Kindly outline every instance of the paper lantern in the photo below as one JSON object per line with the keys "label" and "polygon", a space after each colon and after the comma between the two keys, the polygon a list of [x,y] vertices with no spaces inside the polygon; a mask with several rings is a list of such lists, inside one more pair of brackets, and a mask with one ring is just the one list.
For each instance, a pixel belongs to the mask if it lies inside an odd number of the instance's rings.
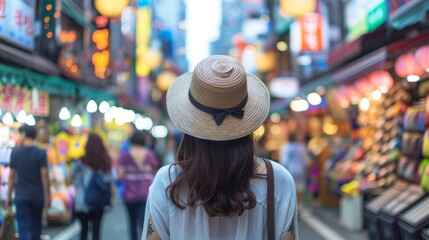
{"label": "paper lantern", "polygon": [[375,70],[377,71],[373,71],[369,76],[369,80],[372,84],[374,86],[378,88],[381,92],[385,93],[392,87],[394,82],[389,72],[382,70]]}
{"label": "paper lantern", "polygon": [[264,52],[260,51],[255,54],[255,60],[256,68],[261,72],[267,72],[271,70],[275,67],[276,61],[275,55],[274,52]]}
{"label": "paper lantern", "polygon": [[129,0],[95,0],[94,5],[98,12],[103,16],[111,18],[120,17],[123,10],[123,9],[129,5]]}
{"label": "paper lantern", "polygon": [[177,76],[174,72],[168,71],[164,71],[158,75],[156,82],[158,88],[162,91],[167,91],[171,84],[176,80]]}
{"label": "paper lantern", "polygon": [[356,88],[360,93],[365,94],[372,92],[373,88],[372,84],[371,83],[367,77],[364,77],[360,79],[355,83]]}
{"label": "paper lantern", "polygon": [[280,8],[282,12],[289,16],[293,18],[298,18],[306,15],[306,14],[314,12],[316,9],[316,4],[317,4],[316,0],[280,0]]}
{"label": "paper lantern", "polygon": [[160,51],[150,49],[142,55],[142,57],[141,61],[152,70],[155,69],[161,65],[163,57]]}
{"label": "paper lantern", "polygon": [[394,65],[394,69],[396,73],[399,77],[405,78],[412,75],[420,76],[424,74],[424,71],[417,62],[412,53],[407,53],[402,55],[397,58]]}
{"label": "paper lantern", "polygon": [[427,72],[429,72],[429,45],[425,45],[425,46],[419,48],[415,53],[415,58],[418,63],[422,69],[423,68]]}

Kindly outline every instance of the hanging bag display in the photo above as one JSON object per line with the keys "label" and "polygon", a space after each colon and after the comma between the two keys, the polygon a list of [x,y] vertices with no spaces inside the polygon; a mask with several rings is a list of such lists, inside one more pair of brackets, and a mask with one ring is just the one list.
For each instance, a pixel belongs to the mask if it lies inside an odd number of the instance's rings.
{"label": "hanging bag display", "polygon": [[420,186],[427,192],[429,192],[429,159],[425,159],[422,164],[421,169],[421,179]]}
{"label": "hanging bag display", "polygon": [[429,130],[426,130],[423,137],[422,156],[423,155],[425,157],[429,157]]}

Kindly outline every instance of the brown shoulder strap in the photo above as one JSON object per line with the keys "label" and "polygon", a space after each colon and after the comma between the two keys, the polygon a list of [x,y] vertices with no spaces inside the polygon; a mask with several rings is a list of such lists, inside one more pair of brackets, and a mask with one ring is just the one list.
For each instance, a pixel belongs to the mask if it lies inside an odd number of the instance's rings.
{"label": "brown shoulder strap", "polygon": [[273,168],[271,162],[268,160],[264,159],[266,164],[267,174],[267,218],[268,230],[268,240],[274,240],[275,238],[275,230],[274,203],[274,177]]}

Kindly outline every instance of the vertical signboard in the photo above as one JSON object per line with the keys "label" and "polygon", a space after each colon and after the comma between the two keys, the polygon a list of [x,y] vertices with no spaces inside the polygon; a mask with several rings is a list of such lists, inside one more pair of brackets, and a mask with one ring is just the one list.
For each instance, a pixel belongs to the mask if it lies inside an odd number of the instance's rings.
{"label": "vertical signboard", "polygon": [[347,30],[348,31],[347,36],[348,40],[354,40],[365,34],[373,31],[382,25],[386,22],[388,13],[386,0],[353,0],[348,3],[346,7],[345,14]]}
{"label": "vertical signboard", "polygon": [[138,85],[137,90],[139,98],[139,102],[144,105],[149,102],[150,90],[150,84],[149,80],[148,75],[151,69],[145,61],[145,56],[149,50],[151,31],[151,23],[152,17],[149,0],[138,0],[136,3],[137,10],[136,33],[136,74],[138,78],[137,85]]}
{"label": "vertical signboard", "polygon": [[0,0],[0,38],[10,42],[24,48],[32,50],[34,47],[34,41],[33,30],[34,26],[35,6],[35,0]]}
{"label": "vertical signboard", "polygon": [[299,19],[300,29],[301,27],[301,51],[307,51],[318,52],[324,49],[323,21],[323,17],[319,14],[313,13]]}

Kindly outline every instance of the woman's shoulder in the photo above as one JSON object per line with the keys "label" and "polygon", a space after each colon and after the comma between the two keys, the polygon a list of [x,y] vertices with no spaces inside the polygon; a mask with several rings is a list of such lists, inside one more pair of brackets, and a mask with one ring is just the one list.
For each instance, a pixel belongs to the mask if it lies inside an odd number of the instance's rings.
{"label": "woman's shoulder", "polygon": [[177,165],[173,164],[169,164],[160,168],[156,174],[154,181],[159,181],[165,183],[171,183],[176,178],[178,174],[179,168]]}
{"label": "woman's shoulder", "polygon": [[272,160],[271,161],[273,168],[274,175],[275,181],[281,181],[282,183],[282,185],[289,186],[295,186],[293,178],[287,169],[277,162]]}

